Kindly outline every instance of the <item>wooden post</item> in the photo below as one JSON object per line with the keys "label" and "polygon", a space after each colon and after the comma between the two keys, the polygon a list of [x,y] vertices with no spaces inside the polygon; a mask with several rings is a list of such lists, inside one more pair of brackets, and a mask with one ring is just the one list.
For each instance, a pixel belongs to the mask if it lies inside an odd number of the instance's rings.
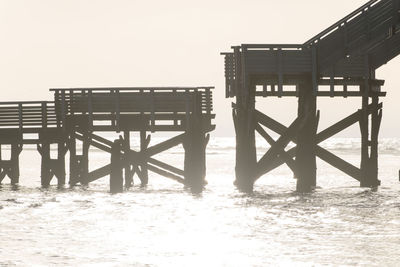
{"label": "wooden post", "polygon": [[140,177],[141,183],[142,186],[146,186],[148,183],[148,169],[146,153],[147,148],[149,143],[149,139],[146,135],[146,131],[145,130],[141,130],[140,133],[140,148],[142,157],[141,164],[141,173]]}
{"label": "wooden post", "polygon": [[255,94],[256,88],[248,80],[246,69],[246,51],[244,47],[240,53],[240,47],[234,48],[235,58],[235,66],[237,69],[237,73],[243,72],[242,76],[236,81],[236,104],[232,112],[236,135],[236,160],[235,171],[236,179],[234,183],[241,192],[252,192],[255,180],[257,179],[256,174],[257,159],[255,137]]}
{"label": "wooden post", "polygon": [[65,162],[66,146],[64,141],[59,141],[57,145],[58,153],[58,155],[55,168],[57,169],[55,170],[54,170],[56,174],[58,185],[60,187],[65,185],[66,176],[65,167]]}
{"label": "wooden post", "polygon": [[[364,94],[362,98],[362,109],[360,121],[361,137],[361,178],[360,187],[375,187],[380,185],[380,182],[378,178],[378,138],[380,125],[382,116],[382,112],[379,111],[378,103],[379,99],[377,95],[373,93],[372,98],[371,132],[369,135],[369,119],[368,110],[369,98],[368,94]],[[361,90],[366,90],[364,86]]]}
{"label": "wooden post", "polygon": [[22,149],[22,145],[18,143],[14,143],[12,144],[11,145],[11,156],[10,160],[11,162],[11,169],[9,175],[11,182],[12,185],[15,185],[19,183],[20,170],[19,169],[19,156]]}
{"label": "wooden post", "polygon": [[89,162],[89,158],[90,138],[87,132],[83,134],[82,149],[82,155],[79,156],[79,170],[80,170],[79,174],[80,182],[83,185],[88,185]]}
{"label": "wooden post", "polygon": [[310,192],[316,185],[316,134],[318,121],[316,115],[316,95],[314,94],[311,79],[310,79],[299,85],[298,114],[299,118],[304,118],[304,123],[300,126],[297,138],[296,161],[297,172],[295,175],[297,179],[297,192]]}
{"label": "wooden post", "polygon": [[184,167],[184,171],[185,185],[189,186],[193,193],[199,193],[202,191],[205,184],[205,173],[206,169],[205,154],[206,140],[204,130],[202,125],[201,102],[200,94],[197,92],[193,93],[194,103],[194,108],[192,112],[189,117],[189,121],[187,126],[184,143],[183,143],[185,151]]}
{"label": "wooden post", "polygon": [[38,145],[38,149],[41,155],[41,186],[43,187],[47,187],[50,185],[51,179],[53,175],[51,173],[51,167],[50,148],[50,143],[45,140],[40,140],[42,141],[41,145]]}
{"label": "wooden post", "polygon": [[[124,166],[125,185],[125,188],[129,188],[133,186],[133,176],[134,174],[131,168],[131,163],[130,165],[129,161],[125,161]],[[124,131],[124,147],[125,155],[127,155],[130,150],[130,132],[128,131]]]}
{"label": "wooden post", "polygon": [[71,132],[69,138],[69,143],[70,163],[69,182],[70,186],[75,186],[79,181],[79,167],[78,160],[76,152],[76,141],[75,132]]}
{"label": "wooden post", "polygon": [[361,162],[360,166],[361,172],[361,180],[360,187],[368,187],[368,180],[369,164],[368,166],[369,160],[369,117],[367,109],[369,102],[369,97],[367,92],[364,92],[368,89],[364,86],[361,86],[361,91],[363,92],[362,101],[362,105],[360,121],[361,141]]}
{"label": "wooden post", "polygon": [[116,139],[113,143],[111,149],[111,163],[110,184],[110,192],[113,193],[118,193],[123,192],[123,173],[122,175],[123,164],[121,155],[122,143],[121,139]]}

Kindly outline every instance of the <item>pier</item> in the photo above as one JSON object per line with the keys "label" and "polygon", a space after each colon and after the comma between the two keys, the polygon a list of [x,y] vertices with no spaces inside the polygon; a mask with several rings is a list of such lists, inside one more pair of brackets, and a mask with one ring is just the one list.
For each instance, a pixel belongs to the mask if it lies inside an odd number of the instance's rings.
{"label": "pier", "polygon": [[[60,187],[66,184],[66,175],[65,156],[69,151],[69,184],[73,186],[79,184],[84,185],[106,176],[110,176],[110,192],[122,192],[124,187],[128,188],[133,185],[133,178],[135,174],[139,177],[142,186],[147,185],[149,171],[174,180],[190,188],[195,192],[201,192],[206,182],[205,177],[206,171],[205,150],[210,137],[208,133],[216,128],[211,121],[216,117],[212,112],[212,87],[193,87],[189,88],[171,87],[137,88],[87,88],[49,89],[54,95],[54,101],[46,102],[0,102],[0,146],[11,146],[11,159],[2,159],[0,149],[0,183],[8,175],[12,184],[19,184],[19,155],[25,145],[36,145],[41,158],[41,186],[47,187],[55,176]],[[182,144],[185,151],[184,166],[183,170],[153,158],[156,154]],[[89,150],[91,146],[110,154],[110,164],[89,172]],[[176,132],[177,135],[161,143],[150,146],[151,132]],[[135,151],[130,147],[131,132],[138,132],[140,137],[140,151]],[[101,136],[98,132],[114,132],[122,134],[113,142]],[[51,158],[50,150],[51,145],[57,145],[57,158]],[[76,149],[79,141],[82,149]]]}
{"label": "pier", "polygon": [[[233,46],[231,52],[223,53],[225,61],[226,98],[235,98],[232,108],[236,137],[236,186],[242,191],[251,192],[257,179],[281,165],[286,164],[293,172],[297,180],[297,192],[310,192],[316,185],[316,156],[359,182],[361,187],[376,187],[380,185],[378,177],[378,139],[383,107],[378,99],[387,95],[380,89],[384,84],[383,80],[377,79],[375,73],[377,69],[395,57],[400,53],[400,0],[372,0],[311,39],[301,44],[243,44],[239,46]],[[359,124],[362,144],[360,166],[354,166],[320,146],[319,143],[339,133],[354,124]],[[318,131],[319,115],[316,102],[319,97],[342,98],[360,98],[360,108],[342,120],[322,131]],[[298,115],[288,127],[256,109],[256,101],[257,97],[270,98],[296,97],[298,101]],[[261,159],[257,160],[255,142],[256,132],[269,143],[270,148]],[[265,129],[271,130],[279,135],[278,139],[274,140]],[[286,150],[287,145],[291,142],[295,143],[296,147]]]}

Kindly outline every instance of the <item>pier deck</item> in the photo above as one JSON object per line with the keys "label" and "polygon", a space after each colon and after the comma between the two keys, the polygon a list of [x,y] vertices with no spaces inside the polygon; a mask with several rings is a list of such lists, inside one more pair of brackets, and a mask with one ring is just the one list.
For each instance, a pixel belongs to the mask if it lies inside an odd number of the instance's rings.
{"label": "pier deck", "polygon": [[[70,160],[70,185],[85,184],[110,174],[111,191],[122,191],[122,175],[124,175],[126,188],[132,186],[134,173],[138,175],[143,186],[148,183],[148,171],[154,172],[189,186],[195,191],[201,191],[205,183],[205,149],[209,139],[208,132],[215,130],[212,100],[212,87],[134,87],[130,88],[84,88],[50,89],[54,94],[54,101],[30,102],[0,102],[0,145],[11,145],[11,160],[2,160],[0,155],[0,182],[8,175],[13,183],[19,183],[19,155],[24,145],[35,144],[42,157],[42,170],[41,181],[43,186],[48,186],[53,176],[57,177],[60,187],[65,183],[65,155],[69,150]],[[153,156],[177,145],[183,145],[185,150],[185,168],[182,170],[153,158]],[[111,155],[111,164],[89,172],[89,146],[96,147]],[[150,146],[151,133],[160,132],[178,132],[178,135],[161,143]],[[135,151],[130,148],[130,132],[140,132],[140,151]],[[122,133],[118,139],[113,142],[100,136],[97,132],[111,132]],[[55,160],[50,157],[50,144],[58,144],[58,156]],[[82,151],[78,155],[77,142],[82,142]]]}

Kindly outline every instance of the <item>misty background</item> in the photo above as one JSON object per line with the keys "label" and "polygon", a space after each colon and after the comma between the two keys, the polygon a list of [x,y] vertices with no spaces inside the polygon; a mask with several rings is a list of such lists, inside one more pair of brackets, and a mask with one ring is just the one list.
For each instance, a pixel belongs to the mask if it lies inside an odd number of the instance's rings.
{"label": "misty background", "polygon": [[[115,0],[0,0],[0,79],[1,101],[20,100],[52,100],[49,88],[90,87],[181,86],[215,86],[214,101],[217,128],[213,136],[234,136],[231,114],[231,99],[225,99],[224,61],[220,53],[230,51],[230,46],[245,43],[302,43],[336,22],[366,2],[361,0],[309,0],[305,1],[291,0],[274,1],[270,0],[211,0],[195,1],[181,0],[157,1]],[[389,92],[384,101],[384,113],[380,137],[400,137],[400,126],[398,122],[400,92],[399,57],[377,71],[377,78],[386,80],[383,90]],[[318,107],[321,111],[320,130],[361,108],[361,99],[318,99]],[[295,98],[286,99],[269,98],[257,100],[257,107],[278,120],[287,124],[296,118],[297,102]],[[358,124],[339,135],[353,137],[359,136]]]}

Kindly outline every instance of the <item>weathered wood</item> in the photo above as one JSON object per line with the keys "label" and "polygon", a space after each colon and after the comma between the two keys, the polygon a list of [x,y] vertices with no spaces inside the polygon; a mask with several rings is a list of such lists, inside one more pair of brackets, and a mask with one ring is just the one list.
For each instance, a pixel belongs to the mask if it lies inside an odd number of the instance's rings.
{"label": "weathered wood", "polygon": [[122,145],[122,138],[115,140],[112,146],[110,170],[110,192],[113,193],[119,193],[123,192],[123,164],[121,152],[123,148]]}
{"label": "weathered wood", "polygon": [[[148,136],[146,136],[146,131],[141,131],[140,134],[140,153],[143,159],[148,157],[147,151],[148,153],[147,149],[150,142],[150,135]],[[144,160],[142,160],[140,165],[141,167],[141,178],[140,176],[141,184],[142,186],[146,186],[148,183],[148,171],[147,162]]]}
{"label": "weathered wood", "polygon": [[[291,170],[295,173],[296,171],[295,161],[293,159],[283,148],[280,148],[278,152],[278,158],[282,158]],[[271,147],[276,143],[270,135],[262,128],[260,124],[257,123],[256,126],[256,131],[268,142]]]}
{"label": "weathered wood", "polygon": [[317,145],[316,150],[316,155],[321,159],[350,176],[355,179],[359,181],[361,180],[361,173],[360,169],[347,162],[328,151],[324,149]]}
{"label": "weathered wood", "polygon": [[157,154],[183,143],[183,142],[185,138],[185,134],[184,133],[158,144],[147,148],[147,153],[148,157],[150,157]]}
{"label": "weathered wood", "polygon": [[[236,174],[235,184],[240,191],[245,192],[252,192],[257,175],[256,174],[257,158],[256,154],[255,131],[255,125],[256,121],[254,116],[255,112],[255,86],[251,86],[246,79],[246,75],[244,75],[243,87],[238,87],[238,92],[236,95],[236,108],[234,108],[232,113],[236,135],[236,153],[235,176]],[[245,62],[241,63],[245,65]]]}
{"label": "weathered wood", "polygon": [[76,135],[73,131],[69,136],[68,145],[70,158],[69,163],[69,185],[71,186],[75,186],[79,181],[79,165],[76,150]]}
{"label": "weathered wood", "polygon": [[195,103],[198,103],[194,107],[193,111],[189,117],[189,124],[185,134],[185,138],[183,144],[185,152],[184,165],[184,171],[185,185],[189,186],[193,193],[197,193],[201,192],[205,184],[206,184],[205,179],[206,166],[205,157],[205,151],[207,143],[206,144],[207,137],[205,137],[205,132],[202,126],[201,122],[202,118],[201,115],[201,111],[199,103],[199,94],[195,99]]}
{"label": "weathered wood", "polygon": [[165,170],[163,170],[151,164],[148,164],[148,169],[154,172],[167,178],[173,179],[174,180],[182,184],[186,184],[186,183],[185,179],[179,176]]}
{"label": "weathered wood", "polygon": [[[134,180],[133,181],[134,172],[131,168],[131,167],[130,163],[126,160],[125,159],[124,166],[124,172],[125,188],[129,188],[133,186]],[[129,131],[125,131],[124,134],[124,143],[123,147],[125,156],[131,150],[130,147],[130,133]]]}
{"label": "weathered wood", "polygon": [[[346,129],[352,125],[358,122],[359,122],[361,114],[362,111],[359,110],[354,113],[343,119],[317,134],[317,143],[319,143],[325,140]],[[373,111],[373,105],[371,104],[372,105],[368,105],[367,112],[367,114],[371,114]],[[382,103],[381,103],[377,105],[378,110],[382,108]]]}
{"label": "weathered wood", "polygon": [[297,136],[296,162],[297,168],[297,173],[295,173],[297,180],[297,186],[296,188],[298,192],[310,192],[316,185],[316,155],[315,150],[317,145],[316,140],[317,123],[316,116],[316,96],[313,94],[312,86],[311,78],[310,81],[299,85],[299,97],[298,116],[306,121],[299,129]]}
{"label": "weathered wood", "polygon": [[48,187],[50,184],[51,180],[53,176],[51,165],[50,152],[50,144],[47,142],[43,140],[42,145],[38,145],[38,149],[41,155],[41,183],[42,187]]}
{"label": "weathered wood", "polygon": [[180,176],[184,176],[185,174],[186,173],[182,170],[170,165],[158,160],[151,158],[149,158],[148,161],[148,163],[150,163],[155,166],[166,170],[170,172],[174,173]]}
{"label": "weathered wood", "polygon": [[288,144],[293,137],[299,130],[300,126],[303,127],[302,124],[304,124],[306,118],[304,117],[298,117],[287,129],[279,138],[275,143],[271,145],[271,147],[263,157],[258,161],[257,165],[256,179],[260,177],[260,176],[264,174],[263,170],[269,168],[269,164],[278,156],[280,152],[284,151],[284,149]]}

